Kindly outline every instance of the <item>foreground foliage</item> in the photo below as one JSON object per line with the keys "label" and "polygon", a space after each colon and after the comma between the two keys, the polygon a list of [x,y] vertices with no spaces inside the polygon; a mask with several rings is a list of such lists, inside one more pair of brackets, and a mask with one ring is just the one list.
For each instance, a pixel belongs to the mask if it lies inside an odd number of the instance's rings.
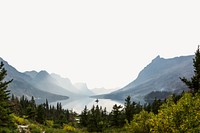
{"label": "foreground foliage", "polygon": [[162,105],[160,111],[159,109],[158,114],[153,114],[152,112],[148,113],[149,112],[142,110],[139,114],[135,115],[133,119],[130,124],[128,122],[126,125],[127,132],[148,133],[148,132],[163,133],[169,132],[173,133],[190,132],[196,132],[200,131],[200,94],[196,93],[194,97],[191,93],[185,93],[181,99],[176,103],[174,102],[172,98],[167,99],[167,102]]}

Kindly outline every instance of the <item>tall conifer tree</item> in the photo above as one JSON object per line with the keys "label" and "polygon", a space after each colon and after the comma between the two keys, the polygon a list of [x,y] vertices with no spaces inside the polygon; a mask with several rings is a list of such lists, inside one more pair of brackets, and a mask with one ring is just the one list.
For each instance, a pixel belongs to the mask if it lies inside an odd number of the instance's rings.
{"label": "tall conifer tree", "polygon": [[11,118],[9,114],[11,113],[10,106],[11,108],[11,105],[9,100],[10,96],[9,98],[9,92],[11,91],[7,90],[8,84],[12,82],[12,80],[8,81],[6,81],[4,80],[6,75],[7,75],[7,71],[5,70],[3,62],[1,62],[0,67],[0,128],[3,127],[10,127],[12,122],[11,123]]}
{"label": "tall conifer tree", "polygon": [[189,80],[184,77],[183,78],[179,78],[189,87],[190,90],[193,94],[199,91],[200,89],[200,54],[199,45],[198,48],[195,53],[195,56],[193,60],[194,73],[193,78],[192,76],[190,80]]}
{"label": "tall conifer tree", "polygon": [[125,105],[124,103],[125,107],[125,112],[126,118],[129,124],[132,119],[133,117],[133,112],[132,108],[133,110],[131,102],[131,98],[129,95],[125,100]]}

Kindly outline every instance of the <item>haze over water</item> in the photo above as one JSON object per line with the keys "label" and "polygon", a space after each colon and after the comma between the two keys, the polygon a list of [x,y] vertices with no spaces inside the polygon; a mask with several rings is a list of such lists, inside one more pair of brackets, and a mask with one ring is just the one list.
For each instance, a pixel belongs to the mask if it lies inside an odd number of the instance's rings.
{"label": "haze over water", "polygon": [[120,105],[124,106],[122,105],[125,103],[120,103],[119,101],[115,101],[108,99],[97,99],[99,100],[98,104],[96,101],[95,103],[96,99],[87,97],[83,98],[69,99],[66,100],[58,101],[50,103],[52,105],[56,106],[57,102],[61,102],[63,108],[66,109],[75,111],[75,112],[80,114],[84,109],[86,105],[88,110],[89,108],[89,111],[92,107],[94,104],[94,106],[99,105],[99,108],[101,105],[103,109],[106,107],[107,112],[111,112],[112,109],[115,104]]}

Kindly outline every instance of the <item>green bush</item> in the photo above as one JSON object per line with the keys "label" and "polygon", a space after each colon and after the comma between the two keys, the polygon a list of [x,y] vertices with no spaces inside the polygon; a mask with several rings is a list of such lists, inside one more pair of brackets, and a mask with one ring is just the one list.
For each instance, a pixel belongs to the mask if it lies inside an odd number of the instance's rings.
{"label": "green bush", "polygon": [[3,127],[3,129],[1,126],[0,131],[0,133],[18,133],[18,130],[16,129],[7,128]]}
{"label": "green bush", "polygon": [[76,130],[73,126],[66,124],[62,127],[64,128],[62,129],[68,132],[75,132]]}
{"label": "green bush", "polygon": [[125,127],[125,128],[127,132],[138,133],[148,133],[150,131],[151,125],[150,120],[154,118],[154,114],[152,112],[148,113],[149,112],[143,110],[138,114],[134,115],[134,117],[132,121],[131,120],[130,125],[127,121]]}
{"label": "green bush", "polygon": [[171,132],[169,133],[190,132],[199,132],[200,130],[200,121],[199,123],[200,117],[200,93],[196,93],[194,97],[191,93],[185,93],[180,100],[175,103],[172,98],[167,99],[167,102],[162,105],[157,115],[155,115],[151,112],[149,113],[145,111],[142,111],[138,114],[136,114],[130,124],[127,123],[125,127],[127,131],[127,132],[144,133],[148,132],[159,133],[164,133]]}
{"label": "green bush", "polygon": [[18,125],[25,125],[29,124],[29,121],[25,119],[20,117],[13,114],[10,115],[12,116],[14,123],[16,123]]}
{"label": "green bush", "polygon": [[60,125],[58,124],[53,124],[53,128],[60,128]]}
{"label": "green bush", "polygon": [[54,121],[52,120],[46,120],[45,123],[45,125],[49,127],[53,127],[54,123]]}
{"label": "green bush", "polygon": [[39,129],[31,129],[31,131],[30,129],[31,133],[39,133],[43,132]]}
{"label": "green bush", "polygon": [[198,92],[195,96],[191,96],[193,95],[189,93],[185,93],[181,99],[175,104],[171,98],[167,100],[167,103],[163,104],[160,109],[158,114],[152,122],[153,128],[152,127],[152,132],[193,132],[200,131],[200,121],[199,123],[200,117],[200,95]]}
{"label": "green bush", "polygon": [[127,133],[127,130],[124,128],[115,128],[109,127],[111,128],[107,128],[102,132],[107,133]]}
{"label": "green bush", "polygon": [[42,130],[39,126],[35,124],[31,124],[30,126],[29,124],[29,129],[31,133],[41,133],[42,131]]}
{"label": "green bush", "polygon": [[45,133],[65,133],[67,132],[62,129],[48,128],[45,130]]}
{"label": "green bush", "polygon": [[0,128],[0,133],[11,133],[11,130],[8,128]]}

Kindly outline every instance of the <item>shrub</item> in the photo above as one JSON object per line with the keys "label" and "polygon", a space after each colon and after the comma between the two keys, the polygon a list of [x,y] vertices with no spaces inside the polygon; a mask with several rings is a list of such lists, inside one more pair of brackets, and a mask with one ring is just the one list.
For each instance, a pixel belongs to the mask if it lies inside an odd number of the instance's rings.
{"label": "shrub", "polygon": [[167,100],[167,103],[163,104],[160,109],[158,114],[153,121],[152,124],[153,125],[152,132],[195,132],[200,130],[200,121],[199,123],[200,117],[200,95],[198,92],[195,96],[191,96],[193,95],[189,93],[185,93],[181,99],[175,104],[171,98]]}
{"label": "shrub", "polygon": [[52,120],[46,120],[45,122],[46,126],[51,127],[53,127],[54,123],[54,121]]}
{"label": "shrub", "polygon": [[11,130],[8,128],[0,128],[0,133],[11,133]]}
{"label": "shrub", "polygon": [[194,97],[191,93],[185,93],[180,100],[175,103],[172,98],[167,99],[166,103],[163,104],[159,110],[157,115],[155,115],[151,112],[149,113],[145,111],[142,111],[138,114],[136,114],[130,124],[127,123],[125,127],[128,133],[129,132],[135,132],[140,133],[140,132],[144,133],[148,132],[159,133],[164,133],[168,132],[172,133],[183,132],[199,132],[200,130],[200,121],[199,123],[200,117],[200,93],[196,93]]}
{"label": "shrub", "polygon": [[32,124],[30,126],[29,124],[29,129],[31,133],[41,133],[42,131],[42,130],[38,125]]}
{"label": "shrub", "polygon": [[150,121],[154,118],[154,114],[152,112],[148,113],[149,112],[143,110],[138,114],[134,115],[134,117],[132,121],[131,120],[130,125],[127,121],[125,127],[125,128],[128,132],[137,133],[148,133],[150,131],[151,125]]}
{"label": "shrub", "polygon": [[30,133],[41,133],[41,130],[36,128],[37,129],[33,129],[29,130],[32,132]]}
{"label": "shrub", "polygon": [[53,128],[60,128],[60,125],[58,124],[53,124]]}
{"label": "shrub", "polygon": [[48,128],[45,130],[45,133],[65,133],[67,132],[62,129]]}
{"label": "shrub", "polygon": [[13,119],[16,124],[21,125],[27,125],[29,123],[28,120],[25,119],[12,114]]}
{"label": "shrub", "polygon": [[73,126],[65,124],[63,127],[63,131],[64,130],[68,132],[75,132],[76,130]]}

